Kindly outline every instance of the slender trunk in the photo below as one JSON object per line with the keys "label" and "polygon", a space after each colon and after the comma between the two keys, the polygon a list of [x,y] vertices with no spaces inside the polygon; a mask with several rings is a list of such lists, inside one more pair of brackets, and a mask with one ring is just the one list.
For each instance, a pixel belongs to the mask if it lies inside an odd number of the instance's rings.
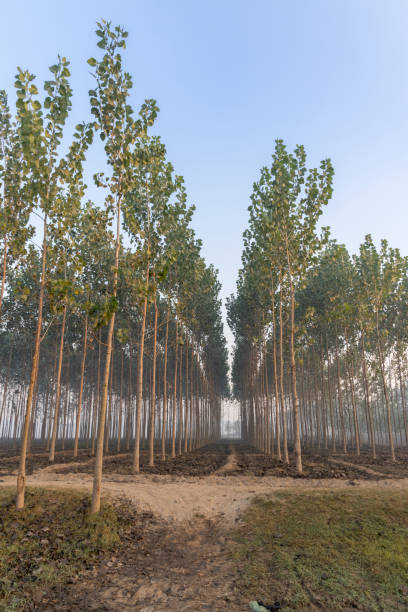
{"label": "slender trunk", "polygon": [[[11,373],[11,365],[14,345],[12,344],[10,352],[8,361],[7,372],[8,376],[7,376],[3,390],[2,401],[2,403],[0,415],[0,425],[3,421],[3,416],[5,415],[5,411],[7,394],[9,378]],[[47,390],[48,392],[48,388],[47,386]]]}
{"label": "slender trunk", "polygon": [[123,349],[121,352],[121,369],[120,390],[119,413],[118,427],[117,444],[117,451],[119,454],[121,447],[121,441],[122,423],[123,401],[123,372],[124,360]]}
{"label": "slender trunk", "polygon": [[40,349],[44,296],[46,280],[47,231],[47,219],[45,216],[42,250],[42,265],[38,309],[38,315],[31,374],[28,391],[24,425],[21,444],[21,449],[19,466],[17,480],[17,487],[16,508],[20,509],[24,508],[24,504],[26,476],[26,459],[30,421],[34,388],[36,383],[37,377]]}
{"label": "slender trunk", "polygon": [[76,419],[75,437],[74,446],[74,457],[77,457],[78,453],[79,432],[81,411],[82,403],[83,390],[85,367],[86,361],[87,345],[88,323],[88,316],[86,316],[85,321],[84,335],[83,342],[83,350],[81,366],[81,372],[80,387],[78,401]]}
{"label": "slender trunk", "polygon": [[183,426],[182,428],[183,420],[182,416],[183,408],[183,399],[182,376],[183,356],[182,345],[180,346],[179,365],[179,395],[178,418],[178,454],[181,455],[182,453],[182,442]]}
{"label": "slender trunk", "polygon": [[99,332],[98,349],[97,376],[96,392],[96,400],[94,396],[94,402],[92,414],[93,415],[92,424],[92,433],[91,454],[94,455],[95,453],[95,445],[97,429],[96,430],[97,420],[97,416],[99,412],[101,395],[100,392],[100,383],[101,361],[102,332],[100,328]]}
{"label": "slender trunk", "polygon": [[282,458],[281,451],[280,428],[280,417],[279,412],[280,398],[278,382],[277,360],[276,347],[276,331],[275,308],[275,302],[274,293],[272,293],[272,313],[273,335],[273,353],[274,375],[275,401],[275,419],[276,439],[277,457],[280,462]]}
{"label": "slender trunk", "polygon": [[287,242],[286,244],[288,269],[290,288],[290,353],[291,375],[292,386],[293,406],[294,428],[294,447],[296,468],[298,473],[302,473],[301,441],[300,440],[299,407],[299,401],[297,392],[296,369],[295,350],[294,346],[295,332],[295,299],[289,254]]}
{"label": "slender trunk", "polygon": [[6,279],[7,261],[7,257],[8,247],[7,238],[5,238],[4,243],[3,265],[2,266],[2,278],[0,292],[0,310],[1,312],[3,298],[4,294],[5,284]]}
{"label": "slender trunk", "polygon": [[322,335],[320,338],[320,351],[321,389],[322,412],[323,420],[323,425],[324,447],[326,451],[328,449],[327,428],[327,409],[325,391],[324,368],[323,342]]}
{"label": "slender trunk", "polygon": [[371,446],[373,458],[376,458],[376,443],[373,425],[373,419],[370,398],[368,383],[366,363],[365,348],[365,337],[363,329],[361,333],[362,341],[362,346],[361,350],[362,354],[362,362],[363,382],[365,398],[368,416],[369,426],[369,430]]}
{"label": "slender trunk", "polygon": [[397,356],[397,362],[398,374],[400,389],[401,403],[401,407],[403,415],[403,419],[405,434],[405,445],[408,445],[408,434],[407,411],[405,389],[403,383],[401,369],[401,364],[400,353]]}
{"label": "slender trunk", "polygon": [[[106,354],[105,369],[103,381],[102,398],[98,426],[97,447],[96,452],[91,509],[92,514],[99,512],[100,506],[103,462],[104,438],[109,379],[113,338],[115,319],[115,312],[113,312],[109,323]],[[116,237],[115,256],[113,286],[113,297],[116,298],[117,293],[120,247],[120,199],[117,204],[117,220]]]}
{"label": "slender trunk", "polygon": [[167,365],[168,343],[168,331],[169,325],[170,307],[169,303],[167,311],[166,324],[165,339],[164,360],[163,383],[163,414],[162,433],[161,448],[162,456],[162,460],[166,460],[166,451],[165,447],[166,441],[166,435],[167,413]]}
{"label": "slender trunk", "polygon": [[55,450],[58,427],[59,410],[61,395],[61,377],[63,357],[63,352],[65,332],[66,317],[67,307],[65,303],[63,314],[63,319],[61,329],[59,357],[57,375],[56,400],[54,412],[53,426],[50,453],[49,457],[49,461],[52,462],[55,460]]}
{"label": "slender trunk", "polygon": [[174,459],[176,455],[176,417],[177,395],[177,382],[178,360],[178,319],[176,322],[175,353],[175,357],[174,378],[173,395],[172,416],[172,448],[171,455]]}
{"label": "slender trunk", "polygon": [[108,394],[109,398],[108,402],[106,418],[105,429],[105,437],[104,439],[105,443],[105,447],[104,451],[107,455],[109,451],[109,442],[110,428],[112,417],[112,397],[113,387],[114,351],[114,345],[112,345],[111,357],[110,372],[110,380],[108,386]]}
{"label": "slender trunk", "polygon": [[345,455],[347,452],[347,446],[345,428],[343,407],[342,398],[342,394],[340,378],[340,374],[339,351],[338,346],[337,329],[336,332],[336,355],[337,375],[338,397],[338,402],[341,425],[343,444],[343,451]]}
{"label": "slender trunk", "polygon": [[154,450],[155,428],[156,395],[156,365],[157,343],[157,328],[158,314],[157,301],[155,297],[154,306],[155,313],[154,316],[154,328],[153,351],[152,378],[151,403],[150,431],[149,434],[149,466],[154,466]]}
{"label": "slender trunk", "polygon": [[126,443],[125,447],[128,452],[130,449],[131,425],[132,419],[131,407],[132,389],[132,342],[130,337],[129,365],[128,379],[127,392],[127,402],[126,437]]}
{"label": "slender trunk", "polygon": [[280,332],[280,345],[279,350],[280,372],[279,379],[280,377],[280,410],[282,418],[283,439],[283,443],[284,463],[289,464],[288,446],[287,439],[287,430],[286,413],[284,403],[284,368],[283,345],[283,315],[282,311],[283,307],[283,302],[282,277],[280,273],[279,277],[280,279],[280,291],[279,310]]}
{"label": "slender trunk", "polygon": [[189,422],[188,418],[189,406],[189,359],[188,361],[189,346],[188,335],[187,338],[186,346],[185,369],[185,407],[184,430],[184,452],[188,452],[188,430]]}
{"label": "slender trunk", "polygon": [[391,456],[391,460],[395,463],[396,459],[394,445],[392,425],[391,416],[391,409],[389,397],[385,375],[385,370],[383,350],[380,336],[379,325],[378,308],[376,308],[376,318],[377,340],[377,347],[380,366],[381,375],[382,379],[384,396],[386,405],[387,422],[389,442]]}
{"label": "slender trunk", "polygon": [[137,384],[136,428],[135,437],[135,442],[133,462],[133,473],[140,473],[140,431],[142,411],[143,391],[143,365],[144,351],[145,331],[147,312],[147,304],[148,298],[147,294],[149,283],[149,265],[147,265],[146,276],[146,282],[145,289],[146,293],[143,304],[139,351],[138,373]]}
{"label": "slender trunk", "polygon": [[[353,413],[354,429],[355,433],[356,453],[358,457],[360,454],[360,437],[358,419],[356,403],[355,399],[354,380],[354,373],[353,358],[350,354],[350,363],[347,362],[347,354],[346,355],[346,362],[349,376],[351,396],[352,401]],[[350,353],[349,352],[349,346],[347,330],[345,327],[346,353]]]}

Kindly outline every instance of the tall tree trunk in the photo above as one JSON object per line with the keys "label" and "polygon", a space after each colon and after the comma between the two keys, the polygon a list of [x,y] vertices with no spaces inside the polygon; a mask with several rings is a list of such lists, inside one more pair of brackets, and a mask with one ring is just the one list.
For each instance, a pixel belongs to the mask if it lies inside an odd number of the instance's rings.
{"label": "tall tree trunk", "polygon": [[386,405],[387,423],[389,442],[391,456],[391,460],[395,463],[396,459],[394,445],[392,425],[391,416],[391,409],[387,385],[385,375],[385,368],[383,351],[382,344],[380,336],[379,326],[378,307],[376,309],[376,319],[377,341],[377,348],[380,365],[381,377],[382,379],[384,396]]}
{"label": "tall tree trunk", "polygon": [[320,340],[320,358],[321,390],[321,397],[322,407],[323,423],[324,431],[323,429],[324,443],[324,447],[326,451],[328,449],[327,428],[327,410],[325,390],[324,369],[323,339],[321,335]]}
{"label": "tall tree trunk", "polygon": [[326,332],[326,341],[327,363],[327,380],[328,388],[329,406],[331,427],[332,443],[332,453],[336,452],[336,432],[334,415],[333,402],[331,387],[331,383],[330,370],[331,364],[329,351],[328,346],[328,338]]}
{"label": "tall tree trunk", "polygon": [[149,434],[149,466],[154,466],[154,450],[155,428],[156,397],[156,366],[157,344],[157,328],[158,314],[157,301],[155,296],[154,305],[154,327],[153,350],[152,378],[151,403],[150,429]]}
{"label": "tall tree trunk", "polygon": [[[354,380],[354,373],[353,358],[350,354],[350,364],[348,364],[347,359],[347,354],[346,355],[346,362],[349,376],[351,396],[352,401],[353,413],[354,429],[355,433],[356,453],[358,457],[360,454],[360,437],[358,419],[356,403],[355,399]],[[346,353],[350,353],[349,352],[349,344],[347,330],[345,327]]]}
{"label": "tall tree trunk", "polygon": [[183,385],[182,387],[183,380],[182,376],[183,372],[182,368],[183,364],[183,356],[182,345],[180,346],[179,363],[179,394],[178,417],[178,454],[180,455],[182,454],[182,450],[183,418]]}
{"label": "tall tree trunk", "polygon": [[16,508],[20,509],[24,508],[26,475],[26,459],[29,429],[30,423],[32,404],[34,390],[37,378],[40,349],[44,296],[46,280],[47,231],[47,217],[45,217],[44,224],[42,250],[42,266],[38,307],[38,315],[33,357],[30,381],[28,391],[23,433],[22,435],[20,459],[17,480],[17,487]]}
{"label": "tall tree trunk", "polygon": [[366,363],[365,346],[365,335],[363,330],[361,330],[362,346],[361,350],[362,356],[363,387],[364,387],[365,400],[367,409],[369,425],[369,432],[372,452],[373,458],[376,458],[376,443],[374,430],[373,425],[373,419],[370,398],[368,383]]}
{"label": "tall tree trunk", "polygon": [[176,418],[177,396],[177,382],[178,360],[178,318],[176,321],[175,353],[174,381],[173,390],[173,394],[172,417],[172,448],[171,455],[174,459],[176,455]]}
{"label": "tall tree trunk", "polygon": [[275,400],[275,417],[276,443],[277,457],[280,462],[282,458],[281,451],[280,428],[280,417],[279,413],[280,397],[278,382],[277,358],[276,343],[276,326],[275,307],[275,303],[274,292],[272,292],[272,313],[273,335],[273,354],[274,376]]}
{"label": "tall tree trunk", "polygon": [[61,327],[60,345],[59,352],[59,357],[57,375],[56,398],[54,413],[52,434],[50,454],[49,457],[49,461],[52,462],[55,460],[55,450],[58,427],[59,412],[61,393],[61,377],[63,357],[63,353],[65,332],[66,317],[67,307],[65,303],[63,314],[63,319]]}
{"label": "tall tree trunk", "polygon": [[166,436],[167,414],[167,366],[168,344],[168,332],[169,324],[170,308],[170,304],[168,304],[166,320],[165,342],[164,357],[163,384],[163,416],[162,431],[161,448],[162,460],[166,460]]}
{"label": "tall tree trunk", "polygon": [[399,383],[400,387],[401,405],[403,415],[403,419],[405,434],[405,445],[408,445],[408,432],[407,411],[406,400],[405,389],[403,384],[401,368],[401,362],[400,355],[398,352],[397,359],[397,363]]}
{"label": "tall tree trunk", "polygon": [[104,451],[107,455],[109,451],[109,442],[110,428],[112,416],[112,404],[113,382],[113,373],[114,365],[113,367],[114,357],[114,344],[112,344],[111,358],[110,371],[110,378],[108,386],[108,401],[106,418],[105,429],[105,437],[104,439],[105,443],[105,447]]}
{"label": "tall tree trunk", "polygon": [[101,395],[100,390],[101,359],[102,333],[101,329],[99,330],[98,351],[97,373],[97,377],[96,392],[97,390],[96,400],[94,396],[94,402],[92,414],[93,415],[92,422],[92,437],[91,454],[94,455],[95,453],[95,446],[97,430],[96,428],[97,422],[97,416],[99,412]]}
{"label": "tall tree trunk", "polygon": [[76,420],[75,432],[74,449],[74,457],[77,457],[78,453],[79,432],[83,393],[84,377],[86,360],[87,348],[88,322],[88,317],[86,314],[85,322],[83,342],[83,351],[81,365],[81,369],[80,388],[79,392],[77,409]]}
{"label": "tall tree trunk", "polygon": [[188,430],[189,422],[188,418],[189,414],[189,361],[188,357],[189,351],[189,340],[187,335],[186,338],[186,346],[185,369],[186,373],[185,374],[185,408],[184,431],[184,452],[186,453],[188,450]]}
{"label": "tall tree trunk", "polygon": [[282,312],[283,306],[283,302],[282,276],[280,272],[279,279],[280,277],[280,290],[279,309],[280,335],[279,352],[280,372],[279,376],[280,386],[280,410],[282,419],[283,439],[283,445],[284,463],[289,464],[288,444],[287,435],[287,427],[286,414],[284,402],[284,367],[283,344],[283,316]]}
{"label": "tall tree trunk", "polygon": [[339,412],[341,424],[343,445],[343,451],[345,455],[347,452],[347,445],[345,429],[344,416],[342,398],[341,381],[340,372],[339,351],[338,346],[337,329],[336,331],[336,355],[337,375],[338,397],[338,402]]}
{"label": "tall tree trunk", "polygon": [[140,334],[139,357],[138,367],[137,388],[136,424],[135,441],[133,461],[133,473],[140,473],[140,432],[142,411],[143,393],[143,374],[144,352],[145,332],[147,312],[147,308],[149,280],[149,263],[146,270],[146,281],[145,288],[146,294],[143,302],[141,330]]}
{"label": "tall tree trunk", "polygon": [[[115,319],[115,310],[111,317],[108,330],[105,368],[103,380],[102,398],[99,417],[96,455],[91,508],[91,514],[99,512],[100,508],[101,489],[103,464],[104,436],[107,404],[109,379],[113,338]],[[121,205],[119,199],[117,205],[117,218],[116,239],[114,269],[113,286],[113,296],[116,300],[117,293],[120,248],[120,211]]]}
{"label": "tall tree trunk", "polygon": [[296,364],[294,343],[295,337],[295,299],[290,260],[287,242],[286,244],[288,269],[290,288],[290,353],[291,375],[292,388],[293,406],[294,428],[294,440],[295,462],[297,471],[300,475],[303,471],[302,467],[301,446],[300,435],[299,412],[299,401],[297,392],[296,369]]}
{"label": "tall tree trunk", "polygon": [[123,407],[123,379],[124,361],[123,348],[121,351],[121,365],[120,386],[120,390],[119,413],[118,425],[117,446],[117,453],[119,453],[121,449],[121,437],[122,429]]}
{"label": "tall tree trunk", "polygon": [[0,292],[0,313],[1,311],[4,293],[6,277],[7,263],[7,257],[8,247],[7,238],[5,238],[4,243],[3,263],[2,266],[2,276]]}
{"label": "tall tree trunk", "polygon": [[125,447],[128,452],[130,449],[131,428],[132,414],[131,409],[132,387],[132,342],[130,337],[129,363],[128,381],[127,390],[127,402],[126,435],[126,443]]}

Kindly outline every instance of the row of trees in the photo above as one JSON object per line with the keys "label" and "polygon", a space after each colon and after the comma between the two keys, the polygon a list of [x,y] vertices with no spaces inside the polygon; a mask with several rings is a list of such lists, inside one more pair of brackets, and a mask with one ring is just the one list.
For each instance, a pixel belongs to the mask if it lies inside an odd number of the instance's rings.
{"label": "row of trees", "polygon": [[[148,440],[150,465],[154,463],[154,444],[159,440],[163,459],[169,443],[172,457],[218,436],[220,425],[220,399],[227,391],[227,359],[220,312],[219,285],[215,268],[206,265],[200,253],[201,245],[190,225],[193,207],[188,206],[183,181],[167,160],[165,145],[151,132],[159,112],[155,100],[145,100],[136,117],[129,99],[133,82],[122,61],[127,32],[104,21],[98,24],[97,36],[101,57],[87,60],[93,71],[94,89],[89,91],[92,121],[79,124],[66,154],[62,153],[66,141],[65,126],[71,110],[70,63],[62,56],[50,69],[52,78],[44,83],[45,99],[40,98],[33,74],[19,69],[15,83],[17,98],[15,118],[10,112],[5,91],[0,94],[0,179],[1,183],[0,236],[3,246],[0,315],[1,365],[0,434],[16,445],[21,438],[17,506],[23,508],[26,476],[26,458],[33,440],[40,438],[54,460],[57,443],[73,439],[75,456],[80,442],[89,444],[96,455],[92,511],[99,511],[103,455],[107,449],[133,446],[133,471],[139,472],[142,439]],[[83,175],[86,156],[96,134],[101,138],[106,158],[106,169],[94,174],[94,181],[104,195],[103,205],[87,201]],[[41,220],[42,230],[34,232],[33,219]]]}
{"label": "row of trees", "polygon": [[318,220],[332,193],[333,168],[329,160],[324,160],[317,169],[307,170],[304,147],[298,147],[290,154],[282,141],[277,140],[271,167],[262,169],[259,181],[255,183],[251,201],[249,227],[244,234],[244,249],[236,293],[228,302],[228,319],[235,336],[235,349],[232,375],[235,395],[240,401],[244,435],[262,449],[289,464],[289,449],[293,446],[297,471],[302,472],[301,443],[321,449],[359,452],[363,445],[369,446],[375,458],[378,446],[388,446],[391,457],[395,461],[395,446],[408,444],[406,392],[407,346],[408,261],[383,240],[379,250],[368,235],[357,254],[351,257],[345,247],[330,238],[328,227],[318,231]]}

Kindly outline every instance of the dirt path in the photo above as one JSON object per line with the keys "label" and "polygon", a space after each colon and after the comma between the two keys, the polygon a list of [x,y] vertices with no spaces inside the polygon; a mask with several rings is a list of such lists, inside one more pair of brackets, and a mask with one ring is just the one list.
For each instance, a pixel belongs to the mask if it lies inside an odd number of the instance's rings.
{"label": "dirt path", "polygon": [[234,472],[240,469],[238,464],[238,460],[236,451],[235,446],[231,444],[230,449],[229,456],[228,454],[227,462],[216,471],[216,473],[221,474],[225,474],[229,472]]}
{"label": "dirt path", "polygon": [[147,612],[193,612],[212,611],[219,612],[227,610],[240,611],[248,610],[248,603],[242,601],[236,587],[239,577],[231,561],[226,542],[226,532],[217,522],[198,518],[182,526],[174,523],[150,524],[149,519],[144,519],[142,539],[127,542],[125,552],[104,565],[100,564],[83,575],[78,583],[62,590],[50,601],[51,605],[45,609],[58,611],[87,610],[129,611],[140,610]]}
{"label": "dirt path", "polygon": [[[408,489],[408,478],[401,479],[359,480],[348,481],[337,479],[315,479],[279,478],[267,476],[260,478],[238,474],[230,478],[226,474],[236,469],[234,452],[232,452],[225,466],[216,474],[200,478],[194,477],[177,477],[166,475],[141,474],[134,476],[108,474],[103,478],[102,493],[118,498],[128,498],[142,510],[146,510],[169,521],[186,522],[197,516],[212,519],[222,520],[227,525],[232,524],[246,508],[254,497],[268,495],[282,489],[294,489],[298,490],[351,488],[355,486],[362,488],[372,488],[383,487],[401,489]],[[27,486],[70,488],[92,491],[92,475],[84,473],[73,473],[59,474],[52,471],[50,466],[27,477]],[[0,486],[15,486],[15,476],[8,476],[0,479]]]}
{"label": "dirt path", "polygon": [[[408,489],[408,478],[372,480],[306,479],[267,476],[261,477],[241,474],[235,446],[231,445],[227,462],[212,475],[201,477],[142,474],[136,475],[105,474],[103,481],[103,493],[116,499],[128,498],[138,509],[139,524],[134,534],[141,534],[129,539],[119,557],[97,565],[84,573],[74,584],[61,588],[35,610],[69,611],[74,610],[102,610],[121,611],[140,610],[146,612],[220,611],[231,610],[237,612],[248,610],[248,602],[239,599],[239,576],[228,551],[229,532],[254,497],[272,495],[282,489],[294,490],[370,488],[384,487],[398,489]],[[27,478],[27,486],[69,488],[92,491],[92,475],[85,472],[58,472],[59,468],[76,467],[76,464],[62,463],[39,469]],[[0,486],[15,486],[15,475],[0,477]]]}

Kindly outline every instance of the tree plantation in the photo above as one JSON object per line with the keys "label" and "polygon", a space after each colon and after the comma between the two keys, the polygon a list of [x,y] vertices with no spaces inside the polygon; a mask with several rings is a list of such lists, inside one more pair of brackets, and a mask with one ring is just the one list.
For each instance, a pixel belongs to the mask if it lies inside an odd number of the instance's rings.
{"label": "tree plantation", "polygon": [[[149,448],[149,465],[153,465],[157,444],[162,458],[186,452],[220,436],[220,400],[227,392],[227,357],[220,312],[219,285],[215,268],[206,265],[200,253],[200,243],[190,225],[193,207],[188,205],[183,181],[166,158],[165,146],[152,130],[158,111],[155,100],[146,100],[137,114],[129,103],[132,80],[121,62],[127,32],[102,21],[97,29],[99,57],[87,60],[93,71],[95,89],[89,92],[93,121],[79,124],[66,154],[62,145],[71,106],[69,61],[61,57],[50,69],[50,80],[44,83],[45,98],[40,97],[34,75],[19,69],[16,78],[17,103],[15,117],[9,109],[6,92],[1,92],[1,236],[3,248],[1,303],[1,363],[2,389],[0,423],[2,441],[20,449],[17,508],[23,508],[27,455],[38,442],[49,454],[49,462],[54,462],[57,447],[73,442],[73,458],[78,455],[79,442],[96,455],[92,511],[99,511],[103,454],[110,451],[133,450],[133,472],[140,471],[140,448],[143,443]],[[101,139],[106,157],[106,170],[95,169],[94,181],[104,192],[103,207],[85,199],[84,163],[95,136]],[[42,231],[35,233],[32,220],[40,220]]]}
{"label": "tree plantation", "polygon": [[[226,299],[226,320],[235,340],[230,352],[224,332],[222,289],[218,270],[206,260],[201,240],[193,229],[195,208],[158,132],[159,107],[153,97],[136,106],[126,30],[102,19],[97,24],[95,49],[86,66],[89,85],[86,116],[76,125],[70,60],[58,55],[44,83],[26,68],[17,68],[13,90],[0,92],[0,610],[37,610],[216,610],[408,610],[408,503],[408,258],[385,240],[378,241],[368,232],[354,254],[335,237],[322,216],[333,198],[335,169],[330,158],[310,165],[304,146],[288,147],[281,138],[268,144],[273,153],[253,184],[235,293]],[[222,255],[232,259],[228,232],[223,231]]]}
{"label": "tree plantation", "polygon": [[240,399],[244,437],[267,453],[275,454],[279,460],[289,463],[292,447],[298,473],[302,473],[302,446],[360,455],[361,447],[369,447],[372,457],[376,459],[377,447],[386,447],[392,461],[396,460],[396,447],[406,448],[408,441],[406,392],[407,362],[407,329],[406,306],[408,299],[408,260],[383,240],[378,250],[368,234],[357,255],[350,256],[345,246],[331,239],[328,228],[318,228],[318,221],[332,194],[333,169],[329,160],[322,161],[319,168],[307,170],[305,149],[299,146],[290,154],[281,140],[277,140],[271,166],[262,168],[259,181],[255,183],[251,199],[249,227],[244,234],[245,245],[236,293],[228,302],[229,323],[234,332],[236,343],[233,367],[234,394]]}

